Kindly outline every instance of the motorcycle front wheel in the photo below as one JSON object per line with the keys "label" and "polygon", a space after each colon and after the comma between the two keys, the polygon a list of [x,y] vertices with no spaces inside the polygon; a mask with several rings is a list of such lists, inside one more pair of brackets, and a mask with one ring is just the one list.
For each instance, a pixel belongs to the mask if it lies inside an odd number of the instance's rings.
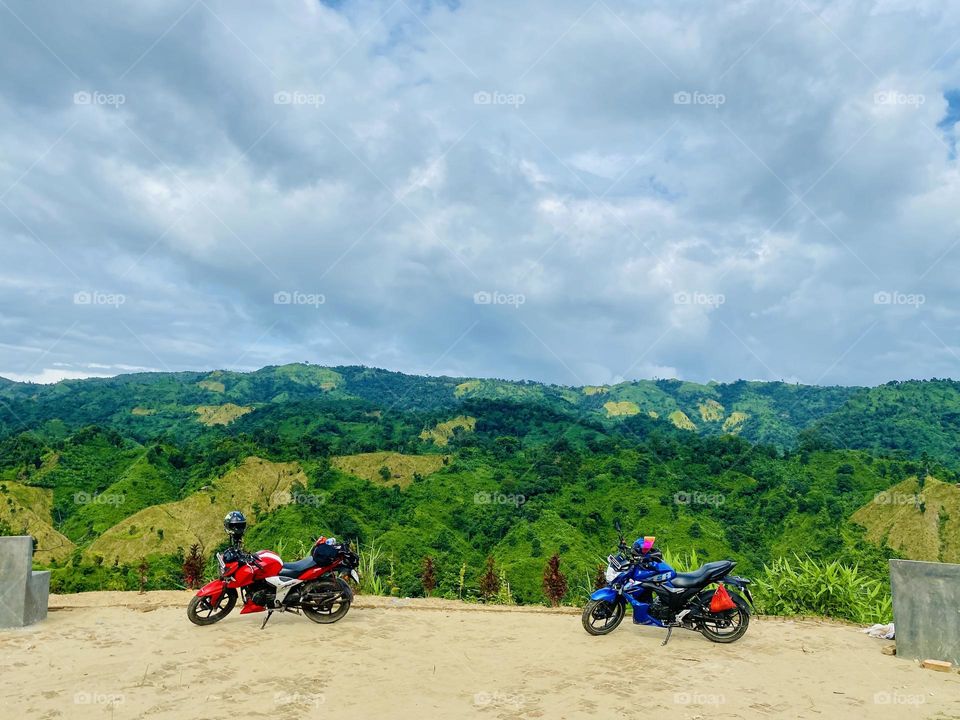
{"label": "motorcycle front wheel", "polygon": [[202,626],[214,624],[228,615],[234,607],[237,601],[237,592],[233,589],[227,589],[220,597],[216,605],[212,604],[210,596],[201,597],[196,596],[191,599],[187,611],[188,618],[192,623]]}
{"label": "motorcycle front wheel", "polygon": [[304,589],[300,604],[302,611],[306,617],[316,623],[329,624],[336,622],[346,616],[352,601],[352,592],[348,584],[339,578],[324,578],[308,583]]}
{"label": "motorcycle front wheel", "polygon": [[592,600],[585,606],[582,616],[582,623],[585,630],[590,634],[596,636],[608,634],[618,627],[625,615],[625,604],[621,602],[611,602],[607,600]]}

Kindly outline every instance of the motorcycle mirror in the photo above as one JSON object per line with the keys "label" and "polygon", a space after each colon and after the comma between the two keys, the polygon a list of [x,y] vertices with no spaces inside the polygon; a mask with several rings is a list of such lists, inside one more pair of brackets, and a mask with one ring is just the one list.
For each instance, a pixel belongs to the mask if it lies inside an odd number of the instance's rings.
{"label": "motorcycle mirror", "polygon": [[618,517],[614,522],[614,526],[619,535],[622,535],[622,531],[620,521]]}

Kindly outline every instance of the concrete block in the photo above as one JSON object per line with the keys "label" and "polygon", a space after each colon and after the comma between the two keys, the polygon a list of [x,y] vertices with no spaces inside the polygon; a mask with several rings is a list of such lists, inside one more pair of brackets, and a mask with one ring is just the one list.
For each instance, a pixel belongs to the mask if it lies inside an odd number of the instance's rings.
{"label": "concrete block", "polygon": [[33,542],[30,536],[0,536],[0,627],[19,627],[41,621],[46,618],[49,592],[50,572],[33,572],[32,567]]}
{"label": "concrete block", "polygon": [[897,657],[908,659],[930,659],[960,664],[960,565],[955,564],[901,560],[889,560],[896,638]]}
{"label": "concrete block", "polygon": [[47,616],[50,579],[50,571],[33,571],[27,581],[23,618],[23,624],[28,625],[43,621]]}

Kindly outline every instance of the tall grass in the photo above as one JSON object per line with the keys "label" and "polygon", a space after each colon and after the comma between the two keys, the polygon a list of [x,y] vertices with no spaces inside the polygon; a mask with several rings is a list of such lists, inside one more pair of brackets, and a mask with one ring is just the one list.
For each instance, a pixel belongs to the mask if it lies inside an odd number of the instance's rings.
{"label": "tall grass", "polygon": [[664,561],[680,573],[691,572],[700,568],[703,563],[694,549],[684,553],[674,553],[669,548],[663,549],[663,557]]}
{"label": "tall grass", "polygon": [[837,561],[827,562],[796,555],[792,558],[780,558],[766,566],[753,585],[755,599],[760,612],[773,615],[816,615],[848,620],[860,624],[884,623],[892,620],[892,599],[886,583],[868,576],[856,566],[846,566]]}
{"label": "tall grass", "polygon": [[358,571],[360,578],[359,590],[362,594],[377,595],[387,595],[387,582],[379,573],[386,558],[383,551],[374,543],[358,547],[359,564]]}

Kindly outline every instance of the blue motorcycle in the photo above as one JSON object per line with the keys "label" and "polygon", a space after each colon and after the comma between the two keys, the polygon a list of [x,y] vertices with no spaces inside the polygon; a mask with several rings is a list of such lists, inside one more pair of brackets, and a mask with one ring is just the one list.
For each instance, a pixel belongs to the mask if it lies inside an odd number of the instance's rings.
{"label": "blue motorcycle", "polygon": [[605,635],[616,629],[624,618],[627,604],[631,605],[634,623],[666,628],[668,634],[661,645],[666,645],[674,628],[678,627],[702,633],[709,640],[719,643],[731,643],[743,636],[748,627],[753,600],[748,587],[750,580],[729,574],[737,563],[727,560],[707,563],[697,570],[689,573],[678,573],[663,560],[662,552],[654,546],[655,538],[650,536],[637,539],[629,549],[626,543],[618,521],[615,525],[619,536],[618,553],[609,556],[605,577],[607,584],[593,593],[582,614],[583,627],[590,635]]}

